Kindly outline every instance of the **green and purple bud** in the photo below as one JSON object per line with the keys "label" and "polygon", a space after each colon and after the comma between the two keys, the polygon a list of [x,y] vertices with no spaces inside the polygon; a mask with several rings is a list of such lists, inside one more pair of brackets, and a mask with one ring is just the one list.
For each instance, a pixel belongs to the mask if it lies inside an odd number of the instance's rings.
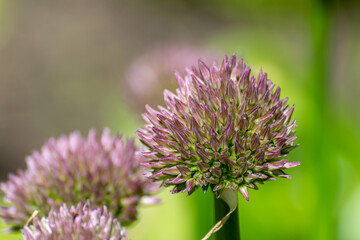
{"label": "green and purple bud", "polygon": [[117,240],[127,240],[127,233],[124,227],[123,229],[116,218],[114,218],[112,214],[108,212],[107,208],[103,207],[95,209],[91,209],[88,201],[84,206],[80,202],[77,206],[73,206],[69,208],[64,204],[58,209],[52,209],[47,217],[42,217],[40,220],[36,215],[31,221],[34,223],[30,226],[25,226],[21,231],[24,240],[69,240],[73,239],[80,240],[96,240],[100,239]]}
{"label": "green and purple bud", "polygon": [[289,162],[286,158],[290,151],[298,145],[293,143],[296,138],[295,133],[296,121],[291,119],[295,107],[287,105],[288,98],[280,99],[280,88],[274,85],[261,70],[257,78],[251,75],[251,68],[246,66],[241,59],[237,60],[234,54],[229,60],[226,55],[220,67],[215,63],[209,67],[199,60],[199,68],[194,67],[187,69],[187,74],[184,79],[179,73],[175,73],[179,86],[175,94],[165,89],[164,96],[167,108],[158,106],[158,111],[146,105],[147,113],[142,114],[147,124],[144,129],[140,129],[137,133],[138,138],[149,150],[142,153],[149,160],[143,163],[153,173],[148,177],[161,182],[165,186],[173,186],[172,193],[187,192],[190,196],[196,189],[201,188],[205,191],[210,188],[218,198],[225,188],[237,190],[249,201],[248,188],[257,189],[257,184],[262,184],[266,181],[271,181],[278,177],[287,178],[291,177],[283,172],[287,169],[298,166],[301,162]]}
{"label": "green and purple bud", "polygon": [[90,130],[87,139],[82,137],[79,132],[74,132],[67,136],[62,136],[58,139],[50,139],[42,148],[40,152],[36,151],[26,159],[27,169],[16,174],[10,174],[8,181],[1,184],[1,189],[4,194],[4,201],[5,205],[2,209],[1,216],[5,222],[11,225],[15,229],[22,228],[34,211],[38,211],[40,217],[47,215],[52,207],[56,209],[64,203],[74,205],[81,201],[91,200],[93,206],[106,207],[122,225],[128,225],[137,219],[137,208],[140,203],[149,204],[155,203],[159,200],[151,196],[159,187],[146,177],[147,169],[139,164],[145,159],[138,153],[133,140],[124,140],[120,134],[112,136],[109,129],[105,128],[99,139],[95,130]]}

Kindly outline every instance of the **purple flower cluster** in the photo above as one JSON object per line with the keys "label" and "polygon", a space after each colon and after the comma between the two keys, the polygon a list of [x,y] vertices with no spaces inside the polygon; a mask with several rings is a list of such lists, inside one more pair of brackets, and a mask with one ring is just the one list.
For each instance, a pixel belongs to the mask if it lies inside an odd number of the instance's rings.
{"label": "purple flower cluster", "polygon": [[88,201],[83,207],[80,202],[76,207],[72,206],[69,210],[65,204],[60,207],[60,209],[55,210],[51,210],[48,217],[42,217],[41,220],[36,217],[32,220],[34,225],[26,226],[22,229],[22,235],[24,240],[96,240],[100,239],[117,240],[127,240],[127,233],[125,229],[121,227],[117,219],[113,217],[111,213],[109,213],[106,207],[99,208],[92,210]]}
{"label": "purple flower cluster", "polygon": [[158,200],[149,196],[159,187],[144,176],[146,169],[139,164],[144,160],[138,153],[133,140],[124,141],[121,135],[112,136],[109,129],[105,129],[99,139],[95,130],[90,130],[87,139],[82,137],[78,131],[66,136],[62,136],[58,139],[50,139],[42,148],[40,152],[36,151],[26,159],[27,167],[26,171],[20,171],[15,175],[10,175],[8,181],[1,184],[1,189],[5,194],[4,199],[6,206],[2,208],[1,216],[6,223],[12,224],[15,229],[20,229],[36,209],[40,216],[46,216],[52,208],[56,209],[64,203],[74,205],[81,201],[90,200],[93,206],[101,207],[106,206],[123,226],[129,224],[137,219],[137,207],[144,198],[154,203]]}
{"label": "purple flower cluster", "polygon": [[294,108],[287,105],[288,98],[280,99],[280,88],[274,85],[261,70],[257,78],[251,75],[251,68],[246,66],[242,59],[236,60],[236,56],[232,55],[229,60],[226,55],[220,67],[215,63],[209,67],[199,60],[199,67],[188,69],[185,79],[175,72],[179,86],[175,94],[165,89],[164,94],[167,107],[158,106],[158,111],[146,105],[147,112],[142,115],[148,125],[141,129],[136,133],[141,142],[148,147],[150,151],[144,151],[143,155],[149,159],[143,163],[152,173],[151,178],[161,182],[166,186],[173,186],[172,193],[187,192],[190,196],[199,186],[205,191],[210,187],[216,196],[220,195],[225,188],[239,190],[244,197],[249,201],[248,188],[257,189],[257,184],[262,184],[266,181],[275,180],[275,177],[291,178],[283,170],[298,166],[301,162],[290,162],[285,158],[291,150],[297,146],[294,142],[296,138],[295,133],[296,121],[291,119]]}

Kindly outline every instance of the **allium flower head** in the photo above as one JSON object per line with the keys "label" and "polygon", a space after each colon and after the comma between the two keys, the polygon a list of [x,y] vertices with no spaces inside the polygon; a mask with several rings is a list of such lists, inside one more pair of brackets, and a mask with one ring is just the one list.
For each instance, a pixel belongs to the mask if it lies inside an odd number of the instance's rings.
{"label": "allium flower head", "polygon": [[127,240],[127,233],[125,229],[121,227],[117,219],[113,218],[112,214],[108,212],[107,208],[103,207],[92,210],[88,201],[84,206],[80,203],[75,207],[73,206],[69,208],[64,204],[59,209],[50,211],[48,217],[42,217],[40,221],[36,216],[33,220],[33,226],[25,226],[22,230],[22,235],[24,240],[97,240],[101,239],[118,240]]}
{"label": "allium flower head", "polygon": [[52,208],[60,207],[62,203],[73,205],[81,201],[91,200],[94,206],[106,206],[123,225],[129,224],[136,219],[138,206],[141,200],[154,200],[150,196],[158,187],[144,176],[145,168],[139,164],[144,159],[136,153],[136,148],[133,140],[124,141],[121,135],[112,136],[109,129],[104,129],[102,136],[98,138],[95,129],[90,131],[87,139],[82,137],[78,131],[66,136],[62,136],[58,139],[50,139],[42,148],[40,152],[35,152],[26,159],[27,167],[26,171],[20,171],[15,175],[9,175],[9,181],[1,184],[1,189],[5,194],[4,199],[8,206],[2,208],[1,217],[16,228],[22,227],[35,210],[39,211],[39,216],[46,216]]}
{"label": "allium flower head", "polygon": [[187,192],[190,196],[199,186],[205,191],[210,187],[218,198],[223,190],[227,188],[240,191],[245,198],[249,200],[247,188],[257,189],[257,184],[280,177],[290,178],[283,170],[297,166],[301,162],[289,162],[285,158],[292,149],[296,147],[293,143],[296,138],[295,133],[296,121],[291,119],[294,108],[287,105],[288,98],[280,99],[280,87],[274,89],[274,85],[261,70],[257,78],[250,75],[251,69],[244,64],[242,59],[237,60],[234,54],[229,60],[226,55],[220,67],[215,63],[208,68],[200,59],[198,69],[194,67],[187,69],[187,75],[183,78],[175,72],[179,86],[175,94],[165,90],[164,95],[167,107],[158,106],[158,111],[147,106],[147,112],[142,115],[148,124],[137,132],[138,139],[150,149],[142,154],[150,159],[142,164],[151,170],[152,174],[150,178],[160,181],[166,186],[173,186],[172,193]]}
{"label": "allium flower head", "polygon": [[204,60],[209,60],[213,59],[215,53],[198,47],[186,45],[164,45],[166,46],[157,47],[135,59],[126,71],[126,73],[124,85],[132,104],[133,102],[137,108],[143,111],[146,104],[153,105],[162,104],[161,94],[164,89],[175,90],[177,86],[177,82],[174,76],[174,69],[183,69],[197,60],[201,56]]}

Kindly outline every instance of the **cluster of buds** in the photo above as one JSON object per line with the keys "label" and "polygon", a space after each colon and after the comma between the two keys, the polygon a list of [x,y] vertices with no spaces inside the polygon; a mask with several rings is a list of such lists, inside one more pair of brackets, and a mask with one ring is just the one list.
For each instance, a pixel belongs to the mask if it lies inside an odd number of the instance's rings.
{"label": "cluster of buds", "polygon": [[127,225],[136,220],[138,205],[145,200],[149,204],[157,203],[158,199],[151,197],[152,193],[157,190],[158,186],[144,176],[146,169],[139,164],[144,160],[138,153],[133,140],[124,141],[121,135],[112,136],[109,129],[105,129],[99,139],[95,130],[90,131],[87,139],[82,137],[78,131],[66,136],[62,136],[58,139],[50,139],[42,148],[40,152],[35,152],[26,159],[27,167],[26,171],[20,171],[15,175],[10,175],[8,181],[1,184],[1,189],[5,194],[4,199],[6,206],[2,208],[1,217],[15,229],[20,229],[36,209],[40,216],[46,216],[52,208],[57,209],[64,203],[74,205],[81,201],[91,200],[92,204],[99,207],[106,206],[119,221],[123,225]]}
{"label": "cluster of buds", "polygon": [[37,217],[32,219],[33,223],[31,226],[25,226],[21,231],[24,240],[96,240],[100,239],[117,240],[127,240],[127,233],[125,229],[121,227],[121,226],[117,219],[112,216],[105,207],[95,209],[91,209],[88,201],[84,206],[80,203],[75,207],[73,206],[69,208],[64,204],[59,209],[50,211],[48,217],[42,217],[41,220]]}
{"label": "cluster of buds", "polygon": [[206,191],[209,187],[218,198],[225,188],[237,190],[249,201],[248,188],[257,189],[257,184],[262,184],[266,181],[275,180],[275,177],[291,178],[283,170],[297,166],[301,162],[290,162],[285,158],[291,150],[298,146],[294,144],[296,121],[291,119],[294,108],[287,105],[288,98],[280,99],[280,88],[274,85],[261,70],[257,78],[251,75],[251,68],[246,66],[242,59],[236,60],[236,56],[232,55],[230,60],[226,55],[220,67],[215,63],[209,67],[199,59],[199,68],[186,69],[187,73],[184,79],[176,72],[179,87],[174,95],[171,91],[164,90],[164,97],[167,107],[158,106],[158,111],[146,105],[147,112],[142,115],[148,125],[141,129],[136,133],[141,142],[150,149],[142,154],[149,159],[143,163],[152,173],[150,178],[160,181],[166,186],[173,186],[172,193],[187,192],[189,196],[199,187]]}

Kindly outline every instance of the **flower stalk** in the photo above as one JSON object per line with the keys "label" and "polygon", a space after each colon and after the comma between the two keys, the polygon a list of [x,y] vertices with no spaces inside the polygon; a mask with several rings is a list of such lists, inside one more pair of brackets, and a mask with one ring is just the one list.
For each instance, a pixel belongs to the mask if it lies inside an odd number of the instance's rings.
{"label": "flower stalk", "polygon": [[[232,214],[230,216],[227,221],[219,231],[215,233],[215,239],[218,240],[225,240],[230,239],[235,240],[239,240],[241,239],[240,232],[239,217],[238,208],[236,208]],[[228,213],[230,209],[228,205],[223,199],[214,197],[215,219],[215,224],[219,221]]]}
{"label": "flower stalk", "polygon": [[[240,235],[238,215],[238,196],[237,191],[227,188],[226,187],[219,197],[215,197],[214,203],[215,211],[215,222],[214,226],[207,234],[202,240],[206,240],[210,238],[210,236],[216,233],[216,239],[233,239],[235,240],[240,239]],[[226,225],[225,229],[222,228]]]}

